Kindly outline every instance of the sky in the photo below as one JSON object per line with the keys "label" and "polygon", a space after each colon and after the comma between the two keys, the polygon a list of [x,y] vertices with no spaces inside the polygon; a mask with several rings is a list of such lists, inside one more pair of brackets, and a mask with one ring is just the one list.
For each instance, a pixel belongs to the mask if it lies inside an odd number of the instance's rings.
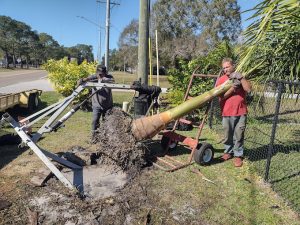
{"label": "sky", "polygon": [[[95,58],[98,56],[100,39],[99,30],[99,26],[105,28],[105,19],[106,7],[105,0],[18,0],[0,0],[0,15],[8,16],[14,19],[25,23],[35,30],[39,33],[43,32],[50,35],[61,45],[68,47],[74,46],[80,44],[92,45]],[[120,5],[112,5],[111,10],[110,49],[118,48],[118,41],[120,34],[125,27],[129,24],[132,19],[138,19],[139,15],[139,4],[140,0],[110,0]],[[259,0],[238,0],[238,3],[241,7],[241,12],[250,9],[260,2]],[[105,51],[105,30],[100,28],[101,34],[101,56]],[[246,20],[252,13],[242,13],[242,27],[245,28],[249,24]],[[152,3],[156,0],[151,0]]]}

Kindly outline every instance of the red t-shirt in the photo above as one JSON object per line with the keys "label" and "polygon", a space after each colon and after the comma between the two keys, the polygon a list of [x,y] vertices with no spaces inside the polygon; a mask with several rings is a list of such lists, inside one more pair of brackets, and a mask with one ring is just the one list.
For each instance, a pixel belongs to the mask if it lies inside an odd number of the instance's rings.
{"label": "red t-shirt", "polygon": [[[246,93],[242,87],[240,87],[228,98],[227,99],[223,99],[219,98],[221,108],[222,112],[222,116],[237,116],[246,115],[247,113],[247,107],[245,97],[246,97]],[[222,84],[230,78],[226,75],[222,75],[217,81],[216,86],[218,86]]]}

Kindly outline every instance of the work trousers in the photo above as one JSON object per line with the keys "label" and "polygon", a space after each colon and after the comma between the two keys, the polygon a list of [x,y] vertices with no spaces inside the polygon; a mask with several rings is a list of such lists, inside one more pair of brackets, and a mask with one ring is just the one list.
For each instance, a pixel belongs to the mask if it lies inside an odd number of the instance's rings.
{"label": "work trousers", "polygon": [[92,127],[92,134],[95,133],[95,132],[99,126],[99,122],[102,115],[102,119],[103,121],[105,116],[106,110],[104,110],[100,107],[93,107],[92,110],[93,108],[93,112]]}
{"label": "work trousers", "polygon": [[222,122],[224,130],[224,139],[225,153],[234,154],[235,157],[242,157],[244,152],[244,136],[246,125],[247,116],[245,115],[241,115],[243,116],[224,116]]}

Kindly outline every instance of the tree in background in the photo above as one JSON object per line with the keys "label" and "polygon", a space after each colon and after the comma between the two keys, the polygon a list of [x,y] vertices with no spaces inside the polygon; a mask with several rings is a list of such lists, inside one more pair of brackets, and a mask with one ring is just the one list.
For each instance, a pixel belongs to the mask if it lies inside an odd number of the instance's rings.
{"label": "tree in background", "polygon": [[[211,51],[206,55],[199,56],[192,60],[179,60],[177,68],[169,69],[168,74],[168,80],[172,86],[168,93],[168,98],[171,104],[175,106],[183,102],[184,95],[186,91],[192,74],[195,69],[197,69],[197,73],[208,74],[219,74],[221,66],[221,62],[224,57],[229,57],[235,60],[237,59],[237,54],[235,50],[234,46],[227,41],[224,41],[219,44]],[[197,96],[211,89],[212,89],[214,82],[212,78],[205,79],[201,78],[194,78],[193,85],[190,91],[190,96]]]}
{"label": "tree in background", "polygon": [[256,11],[252,17],[255,21],[248,27],[244,35],[245,40],[243,48],[241,51],[240,62],[238,68],[250,77],[255,77],[258,81],[269,79],[282,79],[299,80],[300,72],[300,4],[299,0],[265,0],[252,9],[252,10]]}
{"label": "tree in background", "polygon": [[89,62],[94,61],[92,50],[92,46],[89,45],[79,44],[73,47],[69,48],[60,45],[53,37],[45,33],[40,33],[39,35],[37,31],[32,31],[30,26],[22,22],[18,21],[6,16],[0,16],[0,51],[2,51],[7,63],[6,64],[7,69],[11,63],[16,67],[16,61],[18,61],[23,69],[23,64],[25,63],[27,68],[29,68],[29,63],[34,64],[36,67],[40,65],[50,59],[58,60],[63,58],[67,56],[71,57],[75,57],[80,64],[83,60],[87,60]]}
{"label": "tree in background", "polygon": [[[43,49],[44,50],[41,56],[41,60],[44,62],[48,61],[46,60],[49,59],[60,59],[65,56],[65,53],[62,49],[62,48],[56,40],[54,40],[52,36],[45,33],[40,33],[39,35],[39,39]],[[63,52],[63,56],[62,54]]]}
{"label": "tree in background", "polygon": [[78,64],[81,64],[85,59],[87,62],[91,62],[94,61],[93,52],[92,54],[92,49],[93,49],[91,45],[79,44],[76,45],[76,46],[68,48],[66,48],[67,53],[70,58],[77,58],[78,62]]}
{"label": "tree in background", "polygon": [[110,63],[111,68],[112,70],[117,71],[124,70],[124,59],[121,57],[123,57],[121,53],[118,49],[111,49],[109,53]]}
{"label": "tree in background", "polygon": [[[5,58],[8,63],[10,56],[10,52],[11,52],[13,48],[14,38],[15,36],[14,31],[16,28],[16,21],[11,19],[10,17],[2,16],[0,18],[0,48],[4,53]],[[7,62],[7,66],[8,68],[8,64]]]}
{"label": "tree in background", "polygon": [[123,62],[123,67],[128,68],[134,69],[137,67],[138,57],[138,20],[133,19],[130,23],[130,24],[125,27],[121,34],[119,38],[118,47],[119,47],[120,55],[119,57],[121,62]]}
{"label": "tree in background", "polygon": [[237,39],[241,31],[240,7],[238,5],[236,0],[199,0],[195,1],[183,0],[176,0],[172,1],[162,0],[158,0],[153,4],[152,11],[152,19],[151,23],[153,28],[158,29],[161,60],[161,65],[171,65],[176,66],[177,59],[183,59],[190,60],[200,55],[205,55],[218,44],[221,40],[228,40],[234,43]]}
{"label": "tree in background", "polygon": [[125,27],[120,35],[118,43],[118,49],[114,49],[110,51],[110,63],[113,70],[122,70],[126,71],[130,70],[130,73],[131,71],[136,69],[138,60],[138,20],[134,19]]}

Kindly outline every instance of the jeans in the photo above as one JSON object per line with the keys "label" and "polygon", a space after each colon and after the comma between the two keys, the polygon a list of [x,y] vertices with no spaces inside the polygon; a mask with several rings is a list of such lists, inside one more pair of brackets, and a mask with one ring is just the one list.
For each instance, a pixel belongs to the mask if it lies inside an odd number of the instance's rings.
{"label": "jeans", "polygon": [[243,116],[227,116],[223,117],[222,124],[223,124],[224,132],[224,139],[225,153],[234,154],[235,157],[241,157],[243,156],[244,146],[244,132],[245,132],[247,116],[245,115],[241,115]]}
{"label": "jeans", "polygon": [[97,129],[99,126],[99,121],[101,116],[102,116],[102,120],[104,119],[106,111],[99,107],[93,107],[93,112],[92,127],[92,133],[94,133]]}

